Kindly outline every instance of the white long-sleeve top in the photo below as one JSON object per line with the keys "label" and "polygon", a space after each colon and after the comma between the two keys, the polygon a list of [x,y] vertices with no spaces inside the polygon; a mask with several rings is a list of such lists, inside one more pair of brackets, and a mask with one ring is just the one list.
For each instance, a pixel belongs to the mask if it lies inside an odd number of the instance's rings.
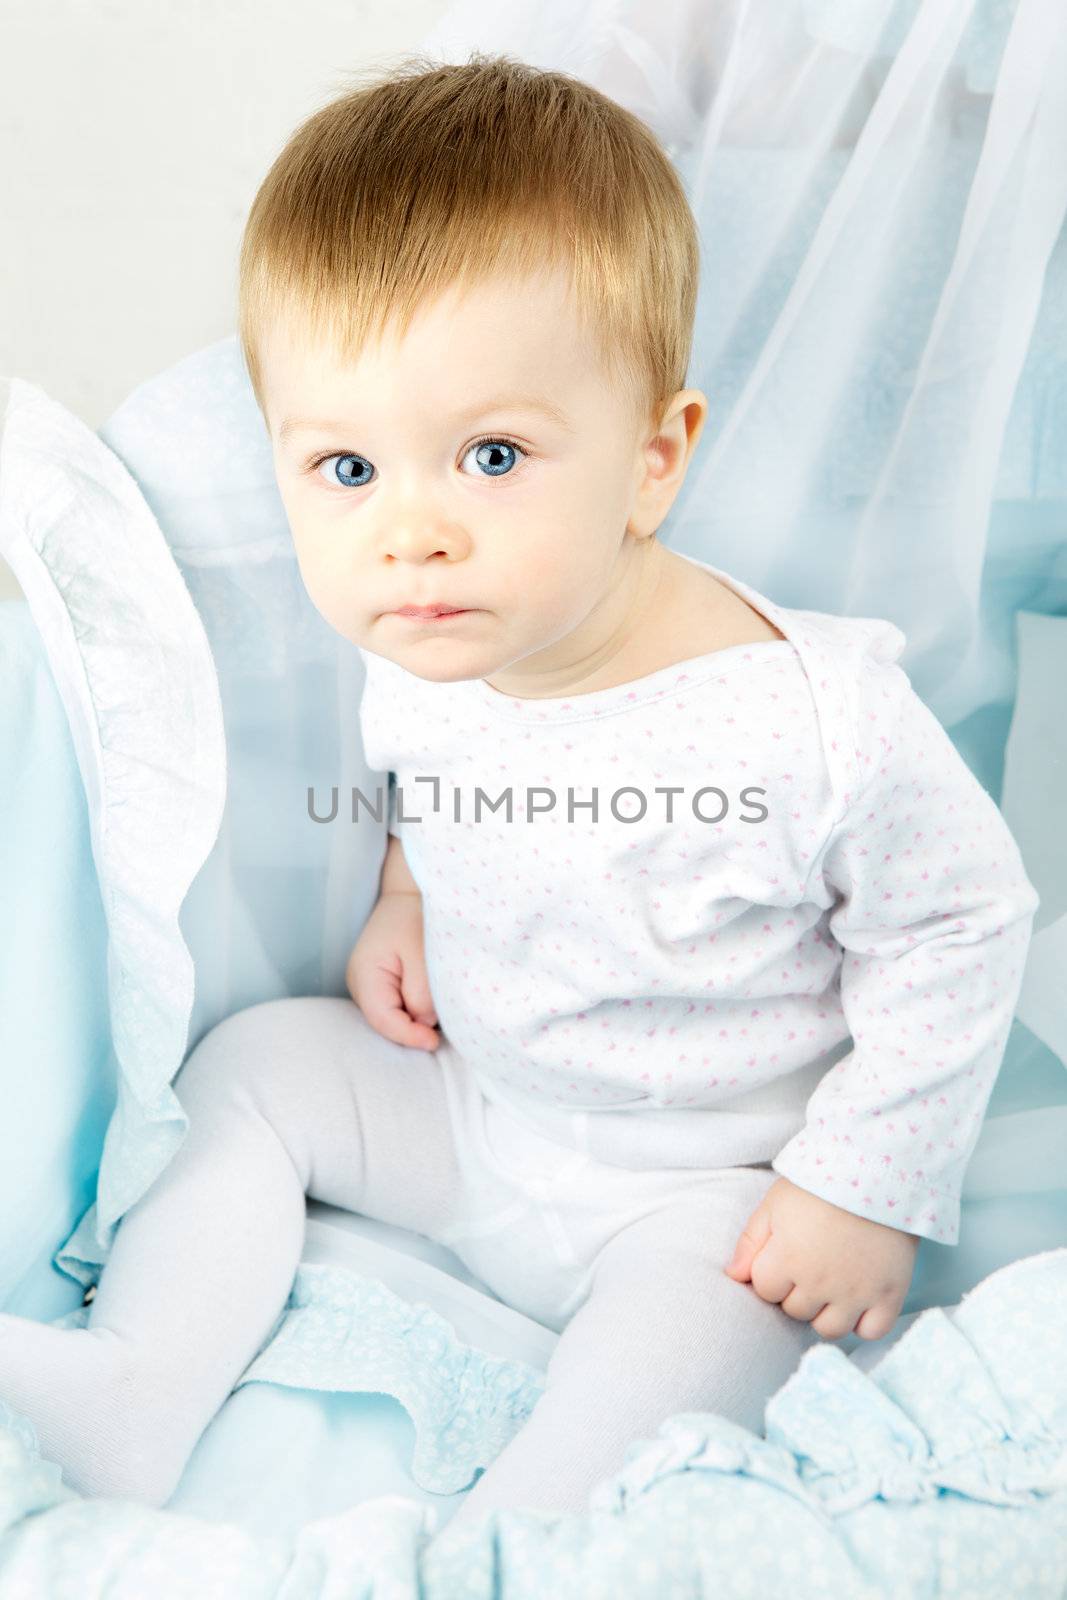
{"label": "white long-sleeve top", "polygon": [[479,679],[433,684],[365,650],[362,736],[370,768],[389,775],[390,820],[422,896],[428,979],[443,1036],[471,1064],[486,1094],[555,1138],[622,1166],[725,1166],[758,1162],[847,1211],[947,1244],[958,1242],[961,1185],[1006,1046],[1038,900],[1005,819],[896,662],[906,638],[892,622],[785,608],[709,563],[697,562],[772,620],[786,638],[729,647],[674,664],[621,686],[563,699],[513,699]]}

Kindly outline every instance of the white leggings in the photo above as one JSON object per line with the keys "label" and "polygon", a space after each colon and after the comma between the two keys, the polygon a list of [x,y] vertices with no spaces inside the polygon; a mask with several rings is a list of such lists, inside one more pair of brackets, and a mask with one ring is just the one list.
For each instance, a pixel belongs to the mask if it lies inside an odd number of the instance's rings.
{"label": "white leggings", "polygon": [[347,998],[305,997],[270,1001],[242,1010],[210,1031],[191,1053],[173,1086],[191,1121],[186,1139],[167,1169],[122,1220],[90,1310],[88,1330],[58,1330],[0,1315],[0,1395],[35,1421],[42,1449],[81,1493],[126,1495],[158,1506],[169,1498],[199,1437],[272,1332],[291,1288],[305,1236],[305,1196],[415,1231],[445,1244],[502,1300],[559,1331],[541,1396],[524,1426],[476,1482],[452,1523],[506,1505],[581,1512],[594,1485],[622,1466],[629,1441],[655,1437],[664,1418],[686,1410],[715,1411],[761,1433],[764,1405],[820,1336],[723,1272],[738,1234],[775,1175],[768,1167],[637,1172],[605,1165],[536,1134],[486,1102],[450,1045],[431,1053],[385,1041]]}

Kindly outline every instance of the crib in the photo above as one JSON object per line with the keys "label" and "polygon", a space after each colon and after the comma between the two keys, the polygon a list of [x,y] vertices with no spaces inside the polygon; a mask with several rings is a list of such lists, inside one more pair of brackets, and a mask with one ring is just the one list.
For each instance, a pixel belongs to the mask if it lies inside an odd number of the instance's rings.
{"label": "crib", "polygon": [[[204,1435],[166,1509],[79,1497],[41,1454],[29,1422],[0,1401],[0,1596],[397,1597],[695,1594],[1057,1596],[1067,1593],[1067,997],[1067,852],[1063,840],[1067,739],[1059,679],[1067,661],[1067,140],[1067,20],[1044,4],[803,0],[782,6],[617,3],[594,8],[495,6],[492,21],[463,0],[422,43],[445,60],[490,47],[581,74],[650,121],[679,165],[703,233],[705,260],[691,378],[713,401],[705,441],[660,537],[794,607],[892,618],[909,641],[901,663],[1011,825],[1041,902],[1012,1032],[965,1183],[959,1245],[922,1240],[905,1311],[885,1339],[818,1345],[768,1404],[762,1437],[712,1414],[681,1414],[635,1445],[579,1517],[516,1508],[450,1540],[448,1518],[535,1405],[556,1334],[502,1303],[438,1242],[310,1201],[302,1264],[274,1331]],[[23,592],[0,604],[0,859],[2,882],[0,1310],[79,1327],[120,1220],[177,1152],[188,1124],[171,1084],[189,1050],[225,1015],[280,994],[345,994],[345,960],[374,903],[387,826],[313,823],[306,796],[380,785],[359,744],[359,653],[328,628],[303,591],[259,413],[232,335],[140,383],[97,432],[27,378],[0,379],[0,548]]]}

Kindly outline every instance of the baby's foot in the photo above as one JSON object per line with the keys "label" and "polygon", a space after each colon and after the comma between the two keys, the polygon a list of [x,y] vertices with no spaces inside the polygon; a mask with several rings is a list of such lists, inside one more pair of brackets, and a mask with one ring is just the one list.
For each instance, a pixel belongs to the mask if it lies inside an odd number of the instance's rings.
{"label": "baby's foot", "polygon": [[161,1507],[173,1493],[195,1441],[174,1427],[174,1412],[161,1417],[159,1385],[146,1377],[119,1336],[108,1329],[60,1329],[20,1316],[0,1313],[0,1398],[33,1424],[42,1456],[59,1464],[65,1483],[83,1495],[127,1498]]}

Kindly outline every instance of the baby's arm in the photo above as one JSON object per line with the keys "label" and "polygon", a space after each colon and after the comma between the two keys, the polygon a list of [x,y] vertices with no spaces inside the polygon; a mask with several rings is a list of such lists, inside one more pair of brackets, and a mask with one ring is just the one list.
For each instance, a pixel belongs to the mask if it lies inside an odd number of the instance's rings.
{"label": "baby's arm", "polygon": [[390,832],[380,877],[380,895],[394,892],[419,894],[418,886],[407,863],[400,837],[396,834]]}
{"label": "baby's arm", "polygon": [[859,1217],[951,1245],[958,1241],[961,1185],[999,1068],[1018,996],[1038,896],[1024,870],[1019,850],[999,810],[899,667],[868,664],[858,687],[856,749],[859,786],[824,844],[815,867],[825,886],[829,931],[841,947],[840,994],[854,1046],[819,1082],[807,1103],[805,1125],[771,1161],[775,1173]]}
{"label": "baby's arm", "polygon": [[440,1042],[425,960],[421,895],[405,859],[399,836],[391,831],[382,868],[379,899],[349,957],[345,979],[349,993],[371,1026],[385,1037],[404,1045],[435,1050]]}

